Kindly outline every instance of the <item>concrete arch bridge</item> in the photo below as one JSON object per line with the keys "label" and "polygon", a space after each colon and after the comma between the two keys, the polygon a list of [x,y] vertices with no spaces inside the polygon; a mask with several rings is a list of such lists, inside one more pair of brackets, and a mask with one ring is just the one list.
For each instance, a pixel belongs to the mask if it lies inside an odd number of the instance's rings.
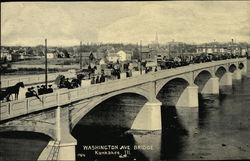
{"label": "concrete arch bridge", "polygon": [[[205,94],[219,94],[219,90],[221,86],[231,86],[234,79],[239,81],[247,70],[247,61],[244,57],[238,59],[224,60],[206,63],[194,64],[173,69],[163,70],[132,77],[102,83],[70,90],[60,90],[56,93],[47,94],[42,96],[41,101],[33,97],[1,104],[0,117],[0,132],[13,131],[24,131],[42,133],[49,136],[58,142],[56,146],[49,144],[41,154],[40,159],[46,158],[49,151],[57,146],[58,160],[75,160],[75,146],[77,142],[71,134],[71,132],[80,120],[93,110],[96,106],[109,99],[129,93],[135,94],[145,98],[145,103],[141,109],[137,112],[135,117],[131,121],[131,129],[142,130],[162,130],[161,115],[161,104],[179,107],[187,107],[194,108],[198,107],[198,93]],[[163,103],[158,99],[160,94],[166,98]]]}

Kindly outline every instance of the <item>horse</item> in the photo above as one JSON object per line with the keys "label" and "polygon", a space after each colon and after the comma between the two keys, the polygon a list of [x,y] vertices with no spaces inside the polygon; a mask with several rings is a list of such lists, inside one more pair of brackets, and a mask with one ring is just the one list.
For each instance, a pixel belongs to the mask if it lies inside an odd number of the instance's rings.
{"label": "horse", "polygon": [[17,83],[17,84],[13,86],[7,87],[5,91],[1,91],[0,98],[0,100],[3,100],[5,97],[7,101],[10,101],[9,96],[10,98],[11,94],[15,94],[15,100],[19,99],[18,98],[19,90],[21,87],[24,88],[24,83],[22,82],[21,82]]}

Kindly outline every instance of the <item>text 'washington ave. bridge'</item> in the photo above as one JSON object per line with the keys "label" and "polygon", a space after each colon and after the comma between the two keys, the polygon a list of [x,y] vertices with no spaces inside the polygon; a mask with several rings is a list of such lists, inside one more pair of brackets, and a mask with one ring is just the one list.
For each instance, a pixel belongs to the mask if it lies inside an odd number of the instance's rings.
{"label": "text 'washington ave. bridge'", "polygon": [[[198,108],[198,93],[205,94],[219,94],[219,90],[221,86],[232,86],[232,79],[240,80],[242,76],[247,70],[247,61],[244,57],[238,59],[232,59],[196,64],[155,72],[151,72],[146,74],[133,76],[128,78],[120,79],[84,87],[73,89],[60,89],[53,93],[42,95],[40,100],[35,97],[17,100],[9,102],[1,103],[0,116],[0,132],[15,131],[24,131],[42,133],[51,137],[58,144],[51,144],[50,142],[40,155],[39,159],[47,158],[51,150],[56,148],[57,160],[75,160],[75,146],[77,142],[70,133],[78,122],[82,118],[89,112],[99,104],[108,99],[117,95],[133,93],[144,97],[148,100],[137,115],[132,124],[131,129],[140,130],[162,130],[161,113],[161,105],[164,104],[181,108]],[[160,102],[156,97],[166,85],[172,88],[165,94],[167,102]]]}

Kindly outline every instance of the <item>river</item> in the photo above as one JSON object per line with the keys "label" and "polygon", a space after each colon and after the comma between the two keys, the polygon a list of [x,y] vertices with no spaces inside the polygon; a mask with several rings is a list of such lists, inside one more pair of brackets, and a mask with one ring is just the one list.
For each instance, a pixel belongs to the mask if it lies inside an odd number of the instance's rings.
{"label": "river", "polygon": [[[239,81],[234,81],[232,88],[221,89],[220,96],[209,95],[205,96],[199,96],[199,108],[192,108],[184,116],[182,110],[171,107],[162,106],[162,120],[163,128],[162,132],[131,131],[126,128],[116,128],[110,126],[86,125],[79,125],[73,130],[72,135],[77,139],[78,143],[76,150],[77,161],[132,160],[154,161],[167,160],[205,160],[250,159],[250,67],[250,61],[248,61],[248,76]],[[36,136],[36,133],[31,139],[23,135],[12,133],[0,134],[0,160],[10,160],[14,161],[19,159],[32,160],[37,157],[48,141],[48,138],[44,136]],[[100,149],[97,154],[94,150],[82,150],[88,145],[104,146],[113,145],[119,147],[113,147],[113,150],[108,150],[109,154],[103,155]],[[107,125],[112,122],[112,118],[123,116],[113,116],[108,114],[103,111],[93,115],[92,121],[99,118],[102,114],[111,119],[106,121]],[[142,98],[141,102],[133,102],[133,105],[140,104],[144,101]],[[95,122],[102,124],[100,120]],[[115,108],[108,106],[104,108]],[[127,120],[131,120],[130,116]]]}

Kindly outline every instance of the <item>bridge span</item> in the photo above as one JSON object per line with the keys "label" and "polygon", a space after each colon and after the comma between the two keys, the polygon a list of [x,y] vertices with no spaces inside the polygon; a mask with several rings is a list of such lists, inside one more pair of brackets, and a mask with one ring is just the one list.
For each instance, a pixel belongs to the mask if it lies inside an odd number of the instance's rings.
{"label": "bridge span", "polygon": [[[140,130],[162,130],[161,113],[161,105],[164,104],[181,108],[181,107],[198,108],[198,93],[205,94],[219,94],[220,87],[225,86],[231,86],[234,80],[240,80],[247,70],[247,61],[244,57],[238,59],[233,59],[217,61],[206,63],[194,64],[187,66],[180,67],[172,69],[158,71],[132,77],[96,84],[90,86],[73,89],[61,89],[54,93],[42,95],[40,100],[34,97],[25,99],[2,103],[0,107],[0,132],[15,131],[26,131],[42,133],[51,137],[58,144],[49,144],[41,154],[40,159],[43,160],[48,157],[48,151],[57,148],[58,152],[58,160],[75,160],[75,146],[77,143],[71,133],[73,129],[82,118],[98,105],[108,99],[122,94],[131,93],[144,97],[147,101],[138,113],[132,124],[131,129]],[[167,101],[163,102],[159,101],[158,95],[163,94]]]}

